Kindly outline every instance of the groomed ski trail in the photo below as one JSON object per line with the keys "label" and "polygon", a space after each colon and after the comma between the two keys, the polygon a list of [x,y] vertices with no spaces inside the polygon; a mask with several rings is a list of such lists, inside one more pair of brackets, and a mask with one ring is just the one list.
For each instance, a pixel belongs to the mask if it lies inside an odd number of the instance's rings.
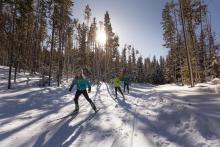
{"label": "groomed ski trail", "polygon": [[[219,88],[220,80],[218,78],[213,82],[198,85],[194,88],[182,87],[174,84],[170,84],[155,86],[148,84],[132,84],[130,94],[125,94],[125,100],[121,97],[114,99],[114,90],[108,83],[102,83],[101,85],[92,87],[92,92],[88,94],[100,110],[90,121],[89,119],[94,112],[86,99],[81,96],[79,99],[80,111],[77,117],[68,117],[63,119],[57,120],[56,119],[64,117],[74,110],[74,92],[68,93],[68,84],[60,88],[54,87],[22,87],[18,87],[9,91],[4,88],[0,89],[1,94],[0,101],[1,112],[0,115],[0,146],[3,147],[89,147],[198,147],[205,147],[210,146],[215,147],[219,147],[220,143],[220,131],[219,127],[220,117],[220,101]],[[46,122],[56,120],[50,123]]]}

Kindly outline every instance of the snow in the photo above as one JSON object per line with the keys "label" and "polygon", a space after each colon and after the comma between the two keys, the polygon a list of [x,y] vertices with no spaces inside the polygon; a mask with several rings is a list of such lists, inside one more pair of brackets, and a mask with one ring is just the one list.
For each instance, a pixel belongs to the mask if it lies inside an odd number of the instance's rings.
{"label": "snow", "polygon": [[[39,81],[39,77],[31,77],[30,75],[22,73],[18,75],[17,83],[12,85],[12,89],[7,90],[7,76],[8,68],[0,65],[0,147],[59,147],[63,146],[68,147],[158,147],[162,146],[175,147],[220,147],[220,129],[219,125],[220,119],[220,79],[214,79],[209,82],[197,85],[193,88],[171,84],[156,86],[148,84],[132,84],[131,93],[125,95],[126,100],[120,97],[116,100],[114,98],[114,91],[110,84],[104,83],[92,86],[92,92],[88,94],[100,110],[91,120],[87,120],[94,112],[84,97],[79,98],[80,112],[76,117],[70,117],[63,119],[55,120],[71,113],[74,109],[74,105],[73,100],[74,96],[74,92],[68,92],[68,83],[58,88],[54,86],[48,87],[38,87],[36,83]],[[27,77],[29,75],[29,83],[27,84]]]}

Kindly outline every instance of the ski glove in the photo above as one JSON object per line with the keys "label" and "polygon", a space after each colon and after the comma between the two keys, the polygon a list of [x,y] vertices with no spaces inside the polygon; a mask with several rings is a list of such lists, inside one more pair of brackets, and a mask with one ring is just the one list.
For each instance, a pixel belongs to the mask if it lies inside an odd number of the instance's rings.
{"label": "ski glove", "polygon": [[70,93],[72,91],[73,85],[71,85],[69,89]]}
{"label": "ski glove", "polygon": [[90,94],[91,90],[91,87],[89,87],[88,91]]}

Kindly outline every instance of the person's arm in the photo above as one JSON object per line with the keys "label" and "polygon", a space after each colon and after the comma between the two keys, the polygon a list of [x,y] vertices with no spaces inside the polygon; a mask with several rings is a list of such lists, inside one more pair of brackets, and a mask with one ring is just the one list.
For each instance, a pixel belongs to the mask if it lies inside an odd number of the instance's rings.
{"label": "person's arm", "polygon": [[69,91],[72,91],[72,89],[75,84],[75,80],[73,80],[69,89]]}
{"label": "person's arm", "polygon": [[88,92],[91,92],[91,85],[89,81],[87,80],[86,79],[88,87]]}

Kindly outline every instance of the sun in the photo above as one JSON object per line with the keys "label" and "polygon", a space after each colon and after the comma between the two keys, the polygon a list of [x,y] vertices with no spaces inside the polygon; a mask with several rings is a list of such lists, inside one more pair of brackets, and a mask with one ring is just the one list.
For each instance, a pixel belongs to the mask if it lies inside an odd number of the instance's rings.
{"label": "sun", "polygon": [[105,31],[102,29],[101,29],[97,31],[96,36],[96,41],[102,45],[104,45],[106,43],[106,39],[107,39]]}

